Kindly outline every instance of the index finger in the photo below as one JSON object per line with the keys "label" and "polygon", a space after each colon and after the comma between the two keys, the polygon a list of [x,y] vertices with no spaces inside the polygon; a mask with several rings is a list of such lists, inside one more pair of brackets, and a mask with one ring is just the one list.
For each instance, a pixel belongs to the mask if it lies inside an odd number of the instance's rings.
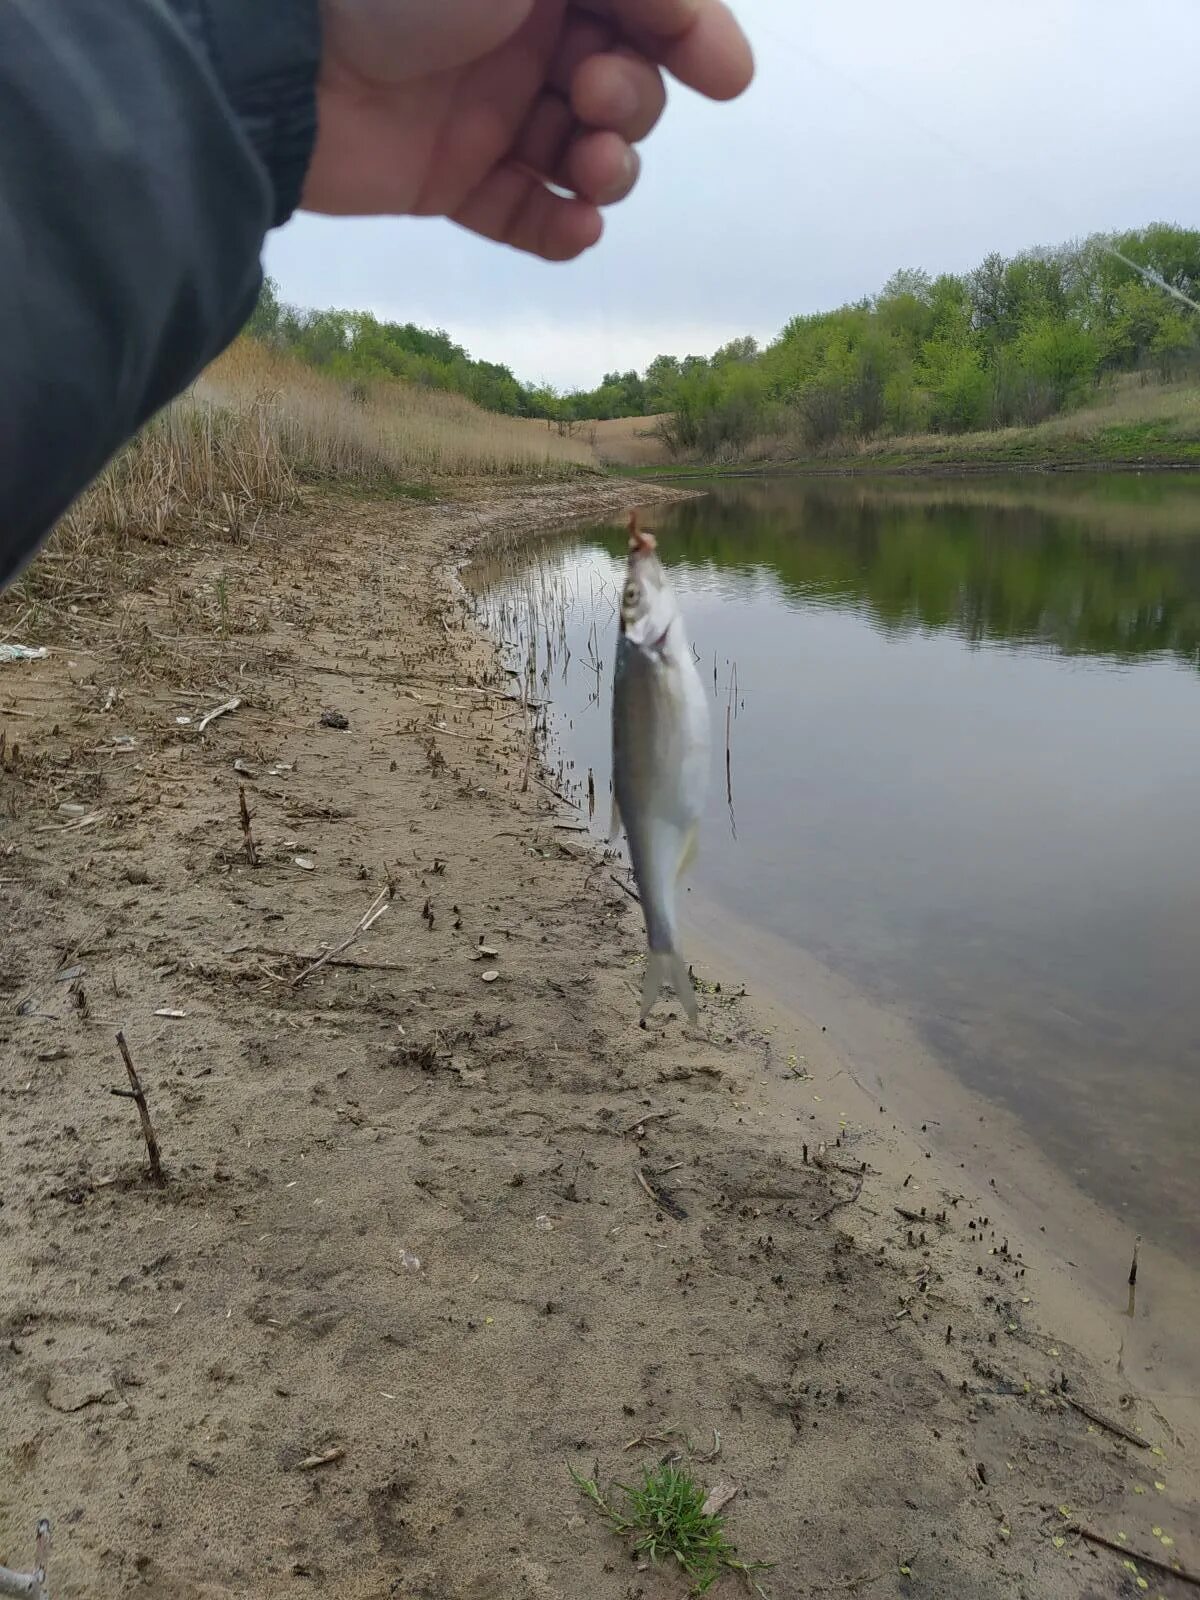
{"label": "index finger", "polygon": [[724,0],[577,0],[580,9],[591,11],[614,21],[631,43],[667,69],[679,81],[714,100],[729,100],[741,94],[753,79],[754,61],[748,39]]}

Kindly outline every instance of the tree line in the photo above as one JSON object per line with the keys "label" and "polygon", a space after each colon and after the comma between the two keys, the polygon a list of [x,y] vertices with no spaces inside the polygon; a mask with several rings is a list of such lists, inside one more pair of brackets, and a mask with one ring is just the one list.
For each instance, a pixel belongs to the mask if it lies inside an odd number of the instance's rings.
{"label": "tree line", "polygon": [[746,336],[706,356],[659,355],[643,372],[608,372],[596,388],[565,393],[522,383],[507,366],[474,359],[444,331],[388,322],[362,312],[300,310],[281,302],[277,286],[268,278],[248,328],[252,335],[354,384],[391,379],[457,392],[489,410],[557,422],[561,426],[616,417],[657,416],[666,442],[679,453],[732,456],[763,436],[786,435],[817,451],[842,440],[921,432],[954,433],[1040,422],[1080,405],[1116,374],[1135,373],[1166,381],[1200,371],[1200,318],[1184,301],[1200,301],[1200,231],[1158,222],[1142,229],[1004,257],[994,252],[970,273],[933,276],[921,269],[898,270],[877,294],[832,311],[795,317],[765,349]]}
{"label": "tree line", "polygon": [[932,277],[922,270],[899,270],[876,295],[827,313],[794,318],[768,348],[728,346],[705,363],[690,362],[667,387],[665,436],[677,450],[712,455],[735,452],[763,434],[790,434],[814,451],[846,439],[870,439],[881,434],[956,433],[1042,422],[1084,403],[1118,373],[1139,373],[1164,382],[1200,371],[1200,317],[1172,292],[1200,301],[1200,231],[1157,224],[1116,236],[1024,252],[1010,258],[991,253],[973,272]]}

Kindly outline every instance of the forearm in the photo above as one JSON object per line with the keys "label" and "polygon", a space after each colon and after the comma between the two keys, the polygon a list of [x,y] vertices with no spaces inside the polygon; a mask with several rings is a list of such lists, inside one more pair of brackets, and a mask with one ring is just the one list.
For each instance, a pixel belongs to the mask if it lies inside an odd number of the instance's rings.
{"label": "forearm", "polygon": [[312,98],[317,56],[316,0],[172,0],[5,0],[0,7],[0,585],[10,578],[63,511],[139,425],[187,385],[235,334],[252,307],[260,279],[259,256],[266,229],[285,219],[296,202],[313,134]]}

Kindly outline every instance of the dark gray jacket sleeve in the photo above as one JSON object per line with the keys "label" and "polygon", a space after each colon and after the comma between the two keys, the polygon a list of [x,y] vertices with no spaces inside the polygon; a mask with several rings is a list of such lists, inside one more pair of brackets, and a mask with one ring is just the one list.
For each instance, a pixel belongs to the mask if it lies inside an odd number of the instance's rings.
{"label": "dark gray jacket sleeve", "polygon": [[253,308],[261,277],[259,257],[266,230],[286,220],[297,203],[315,132],[315,80],[319,51],[317,0],[0,0],[0,586],[11,578],[56,520],[121,445],[233,338]]}

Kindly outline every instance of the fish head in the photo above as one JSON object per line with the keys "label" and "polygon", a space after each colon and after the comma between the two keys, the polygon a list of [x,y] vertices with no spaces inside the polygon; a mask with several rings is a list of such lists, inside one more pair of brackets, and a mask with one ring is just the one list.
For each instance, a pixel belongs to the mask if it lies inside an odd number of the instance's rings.
{"label": "fish head", "polygon": [[631,518],[631,536],[620,609],[620,630],[629,643],[647,650],[662,650],[678,613],[676,601],[652,535],[638,529],[635,518]]}

